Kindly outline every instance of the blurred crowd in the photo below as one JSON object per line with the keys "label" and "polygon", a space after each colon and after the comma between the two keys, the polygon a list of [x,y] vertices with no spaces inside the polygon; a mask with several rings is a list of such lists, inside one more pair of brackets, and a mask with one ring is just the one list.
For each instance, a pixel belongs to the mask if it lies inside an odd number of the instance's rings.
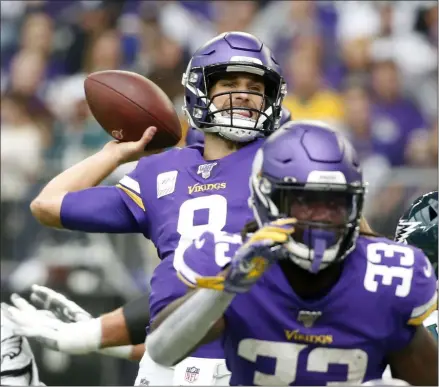
{"label": "blurred crowd", "polygon": [[[397,168],[436,169],[438,153],[437,96],[438,5],[436,1],[216,1],[50,0],[6,1],[1,0],[1,197],[3,234],[32,233],[25,230],[33,223],[16,209],[24,206],[47,179],[102,147],[110,139],[91,116],[85,100],[83,81],[90,72],[108,69],[123,69],[137,72],[156,82],[174,102],[179,113],[183,102],[181,76],[192,53],[209,39],[222,32],[233,30],[247,31],[260,37],[274,52],[283,69],[288,85],[288,95],[284,103],[295,119],[321,119],[332,123],[349,137],[359,152],[373,194],[388,180],[389,172]],[[379,198],[370,210],[371,217],[381,215],[383,206],[390,208],[415,193],[399,190],[400,181]]]}
{"label": "blurred crowd", "polygon": [[[109,311],[148,289],[148,277],[154,266],[154,247],[140,235],[112,235],[57,232],[40,226],[30,214],[29,204],[48,179],[101,148],[110,138],[89,113],[82,84],[88,73],[109,69],[123,69],[140,73],[158,84],[173,101],[179,114],[183,100],[182,73],[195,50],[211,38],[224,31],[245,31],[255,34],[273,50],[283,69],[288,86],[288,95],[284,102],[294,119],[320,119],[331,123],[350,138],[359,153],[369,186],[365,216],[378,232],[392,236],[398,218],[412,199],[420,194],[437,188],[438,138],[437,92],[438,88],[438,1],[237,1],[33,0],[1,0],[1,57],[1,279],[2,301],[13,291],[23,291],[33,283],[45,284],[65,294],[96,315]],[[125,385],[132,383],[137,367],[116,359],[88,356],[72,358],[36,345],[34,349],[39,363],[41,378],[49,385]],[[106,183],[114,184],[132,164],[112,174]],[[186,118],[181,117],[182,127],[187,130]]]}

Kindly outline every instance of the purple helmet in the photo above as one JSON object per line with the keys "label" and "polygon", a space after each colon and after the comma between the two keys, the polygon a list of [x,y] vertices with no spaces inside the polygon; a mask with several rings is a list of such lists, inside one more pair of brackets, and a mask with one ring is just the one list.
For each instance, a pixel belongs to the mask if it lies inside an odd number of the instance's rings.
{"label": "purple helmet", "polygon": [[250,181],[251,195],[249,203],[252,208],[259,227],[275,219],[292,217],[297,219],[296,230],[285,245],[293,262],[304,269],[314,273],[326,268],[329,264],[342,259],[354,248],[358,233],[365,191],[362,174],[354,149],[344,137],[329,128],[326,124],[316,121],[292,121],[285,124],[270,137],[256,154]]}
{"label": "purple helmet", "polygon": [[[257,137],[268,135],[278,128],[281,114],[281,104],[286,92],[286,86],[281,74],[281,70],[272,53],[260,40],[249,34],[241,32],[229,32],[220,35],[208,42],[194,54],[183,76],[182,83],[185,88],[184,110],[191,126],[206,132],[217,133],[230,140],[238,142],[248,142]],[[242,93],[242,91],[219,93],[209,98],[208,93],[209,89],[220,76],[232,72],[244,72],[259,75],[263,78],[265,86],[265,94],[253,91],[246,91],[246,93],[258,95],[263,97],[263,104],[258,108],[241,107],[240,110],[257,112],[257,120],[230,114],[230,107],[224,108],[215,106],[213,102],[216,97],[220,95],[228,94],[231,102],[233,93]]]}

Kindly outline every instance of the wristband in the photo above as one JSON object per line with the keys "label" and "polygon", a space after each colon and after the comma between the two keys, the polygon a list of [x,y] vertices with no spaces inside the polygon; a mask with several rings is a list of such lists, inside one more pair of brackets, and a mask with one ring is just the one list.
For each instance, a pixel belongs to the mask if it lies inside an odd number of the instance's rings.
{"label": "wristband", "polygon": [[100,317],[96,319],[92,319],[69,324],[65,324],[67,327],[67,331],[62,333],[66,336],[61,338],[58,342],[60,351],[75,354],[85,354],[96,351],[100,348],[101,342],[101,334],[102,330]]}
{"label": "wristband", "polygon": [[135,345],[144,343],[146,338],[146,329],[149,324],[150,317],[149,308],[149,295],[144,295],[136,299],[123,306],[122,310],[124,315],[125,319],[126,326],[131,340],[131,344]]}
{"label": "wristband", "polygon": [[99,350],[98,353],[109,356],[119,358],[125,359],[129,359],[131,358],[133,346],[131,345],[127,345],[123,346],[113,347],[104,348]]}

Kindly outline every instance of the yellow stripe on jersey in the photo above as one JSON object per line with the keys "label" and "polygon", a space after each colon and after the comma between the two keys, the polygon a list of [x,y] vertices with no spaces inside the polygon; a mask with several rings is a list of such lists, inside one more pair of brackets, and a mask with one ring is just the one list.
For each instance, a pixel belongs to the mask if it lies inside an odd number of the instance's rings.
{"label": "yellow stripe on jersey", "polygon": [[128,189],[120,184],[117,184],[116,187],[121,189],[144,211],[146,211],[142,200],[140,197],[133,192]]}
{"label": "yellow stripe on jersey", "polygon": [[197,285],[197,287],[202,288],[210,289],[218,291],[222,291],[224,290],[224,286],[225,278],[221,276],[217,276],[215,277],[201,277],[196,279]]}
{"label": "yellow stripe on jersey", "polygon": [[177,276],[180,280],[182,282],[187,286],[191,288],[196,288],[196,286],[187,280],[181,273],[177,271]]}
{"label": "yellow stripe on jersey", "polygon": [[408,325],[412,325],[417,326],[422,324],[426,318],[428,318],[430,314],[438,308],[438,304],[436,299],[436,302],[432,305],[421,315],[420,316],[409,319],[407,323]]}

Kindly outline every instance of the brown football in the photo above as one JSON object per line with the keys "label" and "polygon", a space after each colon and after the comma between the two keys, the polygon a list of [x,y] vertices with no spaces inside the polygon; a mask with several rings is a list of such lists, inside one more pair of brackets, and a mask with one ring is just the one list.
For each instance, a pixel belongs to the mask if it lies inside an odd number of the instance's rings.
{"label": "brown football", "polygon": [[174,146],[181,140],[182,132],[179,118],[170,99],[156,84],[141,75],[131,72],[115,70],[93,72],[85,79],[84,88],[88,104],[92,113],[100,125],[114,138],[120,141],[138,141],[148,127],[153,126],[157,127],[157,131],[151,142],[147,145],[146,149],[151,150],[160,149]]}

